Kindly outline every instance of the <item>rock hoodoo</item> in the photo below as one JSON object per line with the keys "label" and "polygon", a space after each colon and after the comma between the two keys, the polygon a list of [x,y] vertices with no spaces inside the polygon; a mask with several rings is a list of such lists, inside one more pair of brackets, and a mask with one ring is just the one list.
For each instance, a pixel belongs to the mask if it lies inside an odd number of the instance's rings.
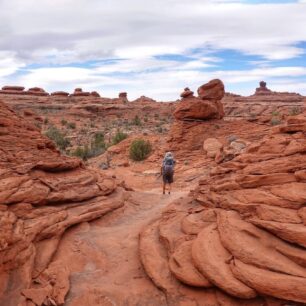
{"label": "rock hoodoo", "polygon": [[195,92],[191,91],[188,87],[186,87],[183,92],[182,92],[180,96],[183,98],[193,97],[194,93]]}
{"label": "rock hoodoo", "polygon": [[39,133],[38,129],[28,121],[20,117],[4,104],[0,102],[0,200],[0,281],[1,285],[0,296],[0,304],[8,306],[25,305],[63,305],[69,288],[69,271],[60,259],[55,258],[57,247],[66,229],[79,223],[95,219],[123,205],[123,190],[116,186],[115,180],[94,170],[88,170],[79,159],[63,156],[55,149],[55,145],[47,138]]}
{"label": "rock hoodoo", "polygon": [[192,93],[189,89],[184,91],[182,95],[183,99],[179,102],[176,109],[174,113],[174,117],[178,120],[200,120],[215,119],[219,119],[223,118],[224,114],[223,107],[221,101],[224,95],[224,86],[221,80],[213,80],[208,83],[201,86],[198,90],[199,97],[193,97]]}
{"label": "rock hoodoo", "polygon": [[73,91],[75,92],[69,96],[74,97],[79,97],[90,96],[90,92],[83,92],[82,88],[77,88]]}
{"label": "rock hoodoo", "polygon": [[256,94],[268,94],[273,92],[271,90],[267,88],[267,86],[266,82],[262,81],[259,83],[259,87],[257,88],[256,89],[255,95]]}

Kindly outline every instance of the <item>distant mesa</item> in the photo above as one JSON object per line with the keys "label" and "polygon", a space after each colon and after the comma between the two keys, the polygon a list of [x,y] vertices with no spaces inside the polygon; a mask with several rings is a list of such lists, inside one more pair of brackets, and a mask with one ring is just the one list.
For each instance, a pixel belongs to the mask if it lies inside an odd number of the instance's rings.
{"label": "distant mesa", "polygon": [[25,88],[26,87],[20,86],[3,86],[2,89],[4,91],[23,91]]}
{"label": "distant mesa", "polygon": [[74,97],[79,97],[86,96],[90,96],[90,92],[83,92],[82,88],[75,88],[74,93],[69,96]]}
{"label": "distant mesa", "polygon": [[182,93],[181,92],[180,97],[185,98],[192,97],[194,96],[194,92],[192,91],[191,91],[187,86]]}
{"label": "distant mesa", "polygon": [[256,89],[255,95],[260,94],[269,94],[273,92],[271,90],[267,88],[267,83],[263,81],[262,80],[259,84],[259,87],[257,88]]}
{"label": "distant mesa", "polygon": [[64,91],[54,91],[56,92],[52,92],[51,95],[52,96],[61,96],[65,97],[69,96],[69,93]]}
{"label": "distant mesa", "polygon": [[7,94],[27,94],[24,91],[25,87],[21,86],[4,86],[3,86],[1,91],[0,89],[0,93]]}
{"label": "distant mesa", "polygon": [[42,88],[36,87],[32,87],[34,88],[29,88],[27,92],[27,94],[29,94],[39,96],[47,96],[50,94],[48,93]]}

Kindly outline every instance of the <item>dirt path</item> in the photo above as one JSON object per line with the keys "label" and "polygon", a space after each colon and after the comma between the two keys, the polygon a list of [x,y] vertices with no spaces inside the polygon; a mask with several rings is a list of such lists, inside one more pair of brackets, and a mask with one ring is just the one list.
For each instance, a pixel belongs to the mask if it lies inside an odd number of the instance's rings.
{"label": "dirt path", "polygon": [[175,191],[170,195],[162,195],[158,189],[147,192],[131,192],[129,198],[124,207],[94,222],[82,224],[68,231],[63,238],[56,257],[65,262],[71,271],[71,288],[65,305],[73,306],[100,305],[106,306],[117,305],[138,306],[155,305],[161,306],[167,305],[163,293],[156,288],[147,277],[140,263],[138,253],[138,239],[139,233],[144,226],[159,216],[163,208],[173,201],[187,194],[187,192],[179,192]]}

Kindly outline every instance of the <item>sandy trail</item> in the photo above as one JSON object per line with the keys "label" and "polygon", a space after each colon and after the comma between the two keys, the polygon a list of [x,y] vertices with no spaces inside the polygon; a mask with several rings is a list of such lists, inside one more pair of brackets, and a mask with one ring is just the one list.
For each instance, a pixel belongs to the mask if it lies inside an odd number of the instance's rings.
{"label": "sandy trail", "polygon": [[186,191],[174,191],[169,195],[162,195],[160,189],[147,192],[131,192],[125,206],[94,222],[81,224],[69,230],[62,239],[55,260],[58,259],[69,267],[71,271],[71,288],[67,297],[65,305],[73,306],[100,305],[106,306],[117,305],[138,306],[155,305],[163,306],[167,304],[163,293],[156,288],[147,277],[140,263],[138,252],[138,237],[142,228],[161,214],[163,208],[173,201],[187,194]]}

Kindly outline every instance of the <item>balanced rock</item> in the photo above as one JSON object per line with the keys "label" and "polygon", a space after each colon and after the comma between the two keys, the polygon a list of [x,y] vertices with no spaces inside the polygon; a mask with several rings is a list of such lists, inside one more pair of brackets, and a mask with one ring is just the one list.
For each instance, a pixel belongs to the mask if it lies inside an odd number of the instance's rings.
{"label": "balanced rock", "polygon": [[82,88],[77,88],[73,91],[75,92],[69,96],[75,97],[90,96],[90,92],[83,92]]}
{"label": "balanced rock", "polygon": [[182,92],[180,96],[183,98],[193,97],[194,92],[192,91],[187,87],[186,87],[183,92]]}
{"label": "balanced rock", "polygon": [[259,87],[257,88],[256,89],[255,95],[258,94],[268,94],[273,92],[271,90],[267,88],[267,86],[266,82],[262,81],[259,83]]}
{"label": "balanced rock", "polygon": [[221,100],[224,96],[225,92],[224,87],[224,85],[222,81],[218,79],[215,79],[199,87],[197,91],[200,98],[204,100]]}
{"label": "balanced rock", "polygon": [[[208,83],[203,85],[198,89],[199,97],[193,97],[190,93],[179,102],[176,108],[174,113],[174,117],[178,120],[198,120],[219,119],[223,118],[224,114],[223,108],[221,100],[224,95],[224,87],[223,83],[219,80],[213,80]],[[187,94],[189,92],[186,90]]]}

